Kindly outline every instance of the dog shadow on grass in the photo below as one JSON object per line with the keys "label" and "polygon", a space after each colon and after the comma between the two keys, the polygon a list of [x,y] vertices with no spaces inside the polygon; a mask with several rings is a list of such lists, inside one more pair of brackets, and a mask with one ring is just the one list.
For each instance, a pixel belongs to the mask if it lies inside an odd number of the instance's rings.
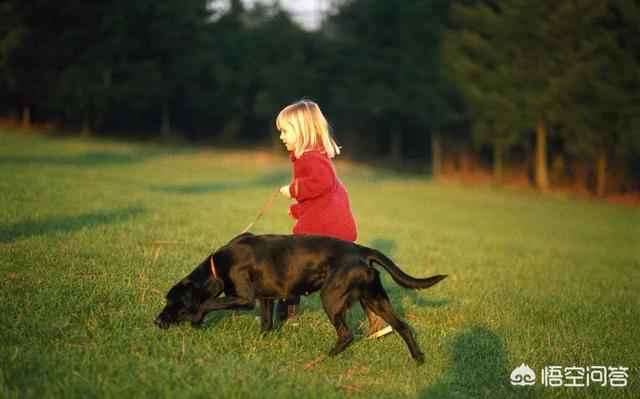
{"label": "dog shadow on grass", "polygon": [[145,209],[140,207],[127,207],[125,208],[107,211],[95,211],[83,214],[70,216],[62,216],[50,218],[36,219],[4,226],[0,226],[0,243],[10,243],[27,237],[63,232],[65,233],[79,230],[85,227],[96,227],[102,225],[114,223],[133,217],[145,211]]}
{"label": "dog shadow on grass", "polygon": [[537,398],[537,393],[533,387],[512,386],[510,382],[511,370],[508,363],[508,353],[501,337],[485,325],[474,325],[456,335],[448,344],[451,368],[447,376],[435,384],[424,388],[419,392],[418,397],[423,398],[524,398]]}
{"label": "dog shadow on grass", "polygon": [[[249,316],[253,315],[253,311],[239,310],[220,310],[218,311],[211,312],[206,315],[200,328],[215,328],[218,324],[226,321],[230,321],[233,323],[235,318],[245,316]],[[190,319],[186,319],[181,322],[184,323],[190,323]],[[255,308],[259,310],[258,303]],[[259,312],[254,316],[259,317]],[[257,325],[259,329],[259,322]]]}

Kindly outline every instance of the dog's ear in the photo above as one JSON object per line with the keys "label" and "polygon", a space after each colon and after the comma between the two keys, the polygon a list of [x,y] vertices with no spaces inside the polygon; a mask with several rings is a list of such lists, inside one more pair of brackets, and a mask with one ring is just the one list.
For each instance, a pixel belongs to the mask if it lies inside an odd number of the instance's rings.
{"label": "dog's ear", "polygon": [[208,279],[204,285],[201,295],[200,300],[202,302],[206,300],[215,298],[219,296],[224,290],[224,285],[221,279]]}
{"label": "dog's ear", "polygon": [[196,309],[200,302],[199,299],[200,296],[198,292],[200,290],[198,285],[192,281],[186,279],[181,282],[182,289],[181,296],[181,300],[187,310],[191,313],[195,312]]}

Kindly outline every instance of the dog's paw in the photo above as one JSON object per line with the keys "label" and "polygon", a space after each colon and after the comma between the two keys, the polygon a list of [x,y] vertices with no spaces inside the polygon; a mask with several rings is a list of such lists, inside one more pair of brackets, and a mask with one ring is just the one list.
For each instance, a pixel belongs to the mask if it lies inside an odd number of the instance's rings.
{"label": "dog's paw", "polygon": [[201,328],[204,317],[202,317],[194,316],[191,321],[191,326],[194,328]]}
{"label": "dog's paw", "polygon": [[423,364],[425,359],[424,358],[424,354],[422,352],[418,352],[418,353],[414,358],[417,364],[421,365]]}
{"label": "dog's paw", "polygon": [[342,346],[337,346],[331,349],[327,354],[328,356],[332,357],[337,355],[343,351],[344,351],[345,347],[344,345]]}

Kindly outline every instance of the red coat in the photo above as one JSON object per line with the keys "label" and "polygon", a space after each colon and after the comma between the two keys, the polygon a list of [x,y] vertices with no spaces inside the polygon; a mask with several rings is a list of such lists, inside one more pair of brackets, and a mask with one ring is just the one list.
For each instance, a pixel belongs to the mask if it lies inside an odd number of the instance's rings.
{"label": "red coat", "polygon": [[290,207],[291,214],[297,221],[293,229],[293,234],[309,234],[330,236],[348,241],[355,241],[357,237],[357,231],[355,223],[350,207],[348,195],[345,188],[337,176],[332,163],[325,153],[318,150],[305,151],[298,159],[291,153],[294,169],[294,180],[289,187],[292,198],[296,198],[297,202]]}

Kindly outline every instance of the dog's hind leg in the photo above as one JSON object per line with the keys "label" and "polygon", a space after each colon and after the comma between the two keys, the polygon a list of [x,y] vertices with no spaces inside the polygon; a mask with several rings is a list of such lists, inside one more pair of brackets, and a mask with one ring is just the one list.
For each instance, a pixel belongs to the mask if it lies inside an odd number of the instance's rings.
{"label": "dog's hind leg", "polygon": [[266,334],[266,333],[272,329],[273,325],[273,309],[274,301],[271,299],[260,299],[261,317],[261,328],[262,332]]}
{"label": "dog's hind leg", "polygon": [[335,277],[326,279],[320,294],[323,306],[328,317],[336,330],[338,337],[335,345],[328,353],[329,356],[334,356],[341,352],[350,344],[353,339],[353,334],[349,328],[346,321],[346,311],[353,301],[352,295],[346,289],[348,286],[348,281],[341,280],[343,276]]}
{"label": "dog's hind leg", "polygon": [[335,307],[330,306],[329,308],[325,307],[325,311],[336,330],[338,337],[335,345],[328,353],[329,356],[335,356],[344,350],[353,340],[353,334],[348,327],[346,320],[346,316],[347,306]]}
{"label": "dog's hind leg", "polygon": [[408,325],[399,318],[397,316],[394,311],[386,293],[380,281],[379,274],[375,269],[371,269],[371,279],[369,284],[363,290],[363,294],[361,301],[366,308],[368,308],[381,317],[395,329],[401,336],[407,345],[413,359],[420,363],[424,363],[424,355],[420,350]]}

